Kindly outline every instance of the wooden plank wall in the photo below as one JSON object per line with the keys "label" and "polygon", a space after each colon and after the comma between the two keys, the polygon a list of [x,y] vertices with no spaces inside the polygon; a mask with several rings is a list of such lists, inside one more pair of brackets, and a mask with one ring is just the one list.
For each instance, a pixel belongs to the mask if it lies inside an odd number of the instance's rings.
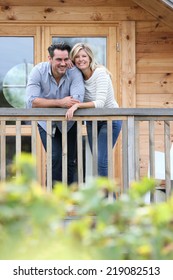
{"label": "wooden plank wall", "polygon": [[[136,107],[141,108],[145,107],[154,108],[172,108],[173,104],[173,30],[164,24],[157,21],[138,21],[136,24]],[[141,162],[141,176],[147,175],[148,167],[148,150],[149,142],[147,130],[147,124],[142,124],[140,137],[141,149],[140,164]],[[164,126],[163,122],[156,122],[155,127],[157,138],[155,145],[155,150],[164,152],[164,140],[163,136]],[[171,142],[173,142],[173,129],[171,126]]]}
{"label": "wooden plank wall", "polygon": [[173,30],[171,30],[166,26],[157,22],[137,22],[136,35],[136,55],[137,77],[137,107],[172,107],[173,103],[173,37]]}

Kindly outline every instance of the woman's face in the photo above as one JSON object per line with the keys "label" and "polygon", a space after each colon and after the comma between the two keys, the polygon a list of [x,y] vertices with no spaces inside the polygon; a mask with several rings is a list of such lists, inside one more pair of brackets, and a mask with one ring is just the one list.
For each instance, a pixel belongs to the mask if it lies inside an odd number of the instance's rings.
{"label": "woman's face", "polygon": [[82,71],[84,71],[89,68],[90,68],[90,59],[88,55],[85,51],[85,50],[82,49],[82,51],[81,49],[75,57],[74,62],[77,68],[78,68]]}

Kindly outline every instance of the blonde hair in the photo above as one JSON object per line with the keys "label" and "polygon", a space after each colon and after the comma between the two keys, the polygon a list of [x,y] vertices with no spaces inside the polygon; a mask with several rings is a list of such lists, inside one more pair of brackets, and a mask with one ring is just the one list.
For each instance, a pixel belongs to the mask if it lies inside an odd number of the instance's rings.
{"label": "blonde hair", "polygon": [[90,62],[90,67],[92,71],[99,67],[105,68],[106,72],[111,76],[111,74],[107,68],[100,64],[99,65],[95,58],[94,54],[91,48],[88,44],[84,43],[78,43],[74,45],[70,53],[70,58],[74,64],[74,62],[75,58],[80,50],[84,50],[87,54],[89,56]]}

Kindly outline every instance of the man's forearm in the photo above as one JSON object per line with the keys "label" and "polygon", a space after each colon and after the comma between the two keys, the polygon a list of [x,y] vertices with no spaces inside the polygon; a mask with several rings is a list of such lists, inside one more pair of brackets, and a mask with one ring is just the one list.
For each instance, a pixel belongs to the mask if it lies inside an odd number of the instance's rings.
{"label": "man's forearm", "polygon": [[51,108],[62,107],[62,100],[58,99],[53,99],[39,98],[35,98],[32,103],[32,108]]}

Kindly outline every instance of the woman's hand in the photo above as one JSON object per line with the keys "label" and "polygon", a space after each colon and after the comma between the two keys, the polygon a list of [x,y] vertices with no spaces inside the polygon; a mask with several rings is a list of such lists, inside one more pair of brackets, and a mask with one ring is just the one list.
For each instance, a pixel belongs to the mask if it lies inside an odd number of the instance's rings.
{"label": "woman's hand", "polygon": [[78,103],[80,103],[80,101],[76,99],[75,99],[71,96],[67,96],[63,98],[58,101],[62,103],[61,104],[59,107],[66,108],[70,108],[74,105]]}
{"label": "woman's hand", "polygon": [[70,58],[67,63],[67,66],[69,69],[74,67],[74,65],[72,61],[71,60]]}
{"label": "woman's hand", "polygon": [[67,120],[71,120],[73,117],[74,113],[78,108],[78,104],[74,104],[71,108],[68,109],[65,116]]}

